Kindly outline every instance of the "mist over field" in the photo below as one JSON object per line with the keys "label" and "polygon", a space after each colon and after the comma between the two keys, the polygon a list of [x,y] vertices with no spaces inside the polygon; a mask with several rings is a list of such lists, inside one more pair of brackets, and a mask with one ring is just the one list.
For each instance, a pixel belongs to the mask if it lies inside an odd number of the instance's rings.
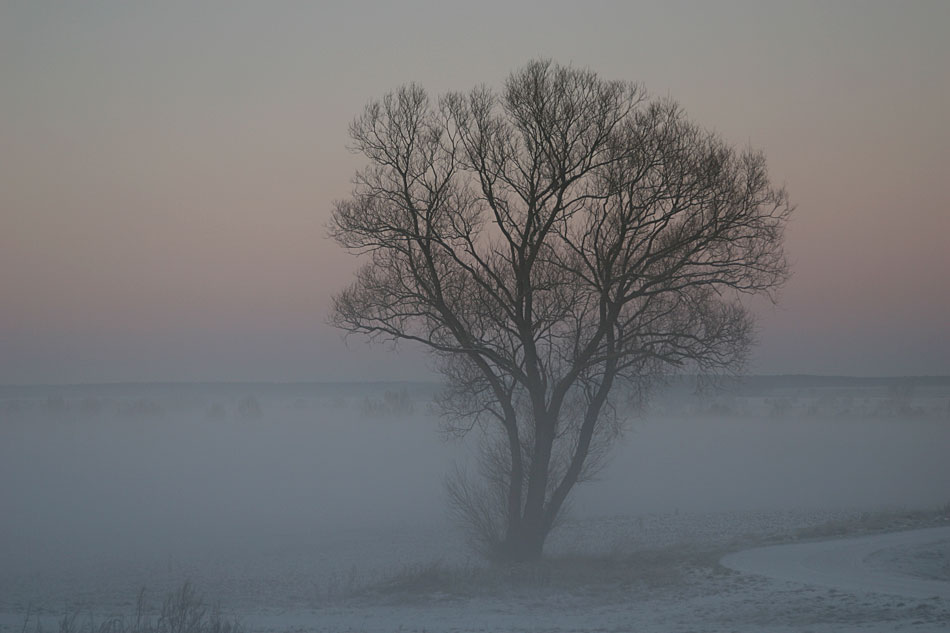
{"label": "mist over field", "polygon": [[[82,604],[106,614],[122,607],[141,584],[163,591],[186,578],[263,628],[277,626],[273,620],[255,620],[270,605],[318,606],[344,590],[355,592],[419,565],[482,566],[448,513],[443,480],[457,465],[471,466],[474,436],[461,441],[439,435],[439,421],[428,409],[438,385],[423,383],[288,385],[252,383],[3,388],[0,399],[0,603],[5,629],[11,631],[27,604],[54,612],[65,604]],[[936,509],[950,502],[950,410],[950,381],[943,379],[844,380],[791,377],[752,378],[717,391],[697,393],[687,378],[659,390],[643,410],[631,411],[628,430],[597,479],[579,487],[565,524],[553,534],[547,551],[554,555],[611,555],[692,542],[726,542],[747,533],[783,534],[866,513]]]}

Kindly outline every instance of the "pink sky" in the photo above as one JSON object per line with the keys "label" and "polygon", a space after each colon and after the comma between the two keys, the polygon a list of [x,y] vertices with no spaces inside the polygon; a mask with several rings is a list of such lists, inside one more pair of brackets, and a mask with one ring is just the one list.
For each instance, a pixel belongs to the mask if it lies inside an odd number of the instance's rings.
{"label": "pink sky", "polygon": [[400,3],[395,7],[314,3],[56,3],[23,0],[0,6],[0,384],[160,380],[339,380],[429,377],[419,353],[367,347],[356,338],[345,348],[339,333],[325,325],[329,297],[346,284],[356,262],[324,236],[332,200],[346,196],[359,158],[346,151],[348,123],[367,101],[406,81],[418,81],[434,93],[502,82],[507,73],[537,55],[592,68],[606,77],[642,81],[651,93],[677,98],[695,120],[735,143],[764,149],[775,181],[786,184],[798,208],[786,240],[795,271],[778,307],[762,306],[759,343],[750,372],[870,375],[950,374],[950,211],[944,191],[950,163],[950,39],[950,2],[926,2],[545,3]]}

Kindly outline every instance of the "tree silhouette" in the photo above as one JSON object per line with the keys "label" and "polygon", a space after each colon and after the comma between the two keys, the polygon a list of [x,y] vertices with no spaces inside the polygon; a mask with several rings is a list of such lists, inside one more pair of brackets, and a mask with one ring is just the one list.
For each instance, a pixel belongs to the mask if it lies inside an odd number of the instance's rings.
{"label": "tree silhouette", "polygon": [[369,162],[356,175],[351,198],[336,203],[329,231],[339,244],[368,258],[350,287],[335,297],[331,321],[345,330],[378,339],[416,341],[432,350],[448,382],[440,400],[448,426],[461,434],[479,425],[489,431],[483,463],[484,485],[457,478],[448,486],[453,500],[491,555],[507,560],[536,560],[572,489],[595,469],[622,427],[614,405],[623,384],[636,386],[669,370],[731,371],[741,366],[752,341],[753,319],[740,300],[743,295],[772,294],[788,277],[782,234],[791,209],[785,190],[771,186],[762,153],[738,150],[689,121],[675,101],[648,98],[639,84],[603,80],[595,72],[534,60],[510,75],[500,93],[484,87],[431,100],[420,86],[410,84],[370,103],[349,127],[354,146]]}

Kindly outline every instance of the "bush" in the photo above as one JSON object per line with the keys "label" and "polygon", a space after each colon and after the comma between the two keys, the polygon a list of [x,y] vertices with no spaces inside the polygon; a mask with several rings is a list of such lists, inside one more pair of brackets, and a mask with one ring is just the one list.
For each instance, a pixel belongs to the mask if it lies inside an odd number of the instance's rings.
{"label": "bush", "polygon": [[81,400],[80,405],[80,410],[83,415],[90,416],[98,416],[101,412],[103,407],[101,402],[98,398],[92,397],[86,397]]}
{"label": "bush", "polygon": [[249,420],[259,420],[262,416],[262,409],[257,399],[252,395],[248,395],[241,400],[238,405],[238,414],[242,419]]}
{"label": "bush", "polygon": [[399,391],[387,390],[383,395],[382,400],[366,397],[363,401],[361,407],[361,412],[364,417],[378,417],[378,418],[409,415],[413,413],[414,407],[411,399],[406,388]]}
{"label": "bush", "polygon": [[[156,620],[148,614],[145,588],[139,591],[134,617],[113,617],[97,622],[90,612],[86,618],[80,618],[81,610],[67,610],[58,622],[59,633],[241,633],[242,629],[237,620],[225,617],[218,606],[209,606],[190,582],[186,581],[176,590],[166,595]],[[40,633],[44,630],[39,618],[34,619],[32,609],[28,611],[21,630],[25,633],[30,630]]]}

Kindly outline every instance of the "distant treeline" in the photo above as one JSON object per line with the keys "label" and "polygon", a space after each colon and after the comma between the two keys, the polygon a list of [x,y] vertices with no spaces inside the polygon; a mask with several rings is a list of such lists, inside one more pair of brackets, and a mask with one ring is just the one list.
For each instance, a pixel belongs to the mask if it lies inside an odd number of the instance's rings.
{"label": "distant treeline", "polygon": [[[88,396],[130,398],[185,398],[199,396],[214,396],[227,397],[251,393],[266,397],[350,397],[376,394],[381,397],[388,392],[405,392],[413,398],[430,397],[439,391],[440,383],[419,381],[354,382],[179,382],[139,383],[100,383],[61,385],[0,385],[0,399],[19,398],[30,399],[45,398],[52,394],[70,399]],[[654,393],[675,393],[705,391],[724,391],[737,396],[760,395],[789,390],[865,389],[940,388],[950,389],[950,376],[859,377],[791,374],[787,375],[759,375],[720,377],[713,379],[692,375],[666,376],[654,385]]]}
{"label": "distant treeline", "polygon": [[428,382],[295,382],[291,383],[273,382],[114,383],[100,383],[65,385],[0,385],[0,399],[45,399],[52,394],[68,399],[88,397],[113,398],[187,399],[197,397],[239,397],[245,394],[254,394],[260,397],[275,398],[315,398],[350,397],[373,395],[383,396],[388,392],[405,392],[414,397],[431,396],[439,390],[439,384]]}

